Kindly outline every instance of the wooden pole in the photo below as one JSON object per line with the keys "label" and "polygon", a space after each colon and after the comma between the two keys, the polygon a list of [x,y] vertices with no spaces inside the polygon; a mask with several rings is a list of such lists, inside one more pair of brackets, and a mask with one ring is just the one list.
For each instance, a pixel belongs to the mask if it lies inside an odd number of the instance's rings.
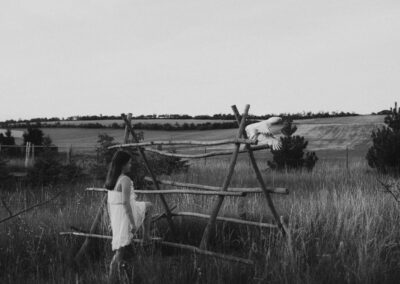
{"label": "wooden pole", "polygon": [[[224,200],[224,196],[219,196],[215,204],[208,223],[204,231],[200,245],[200,249],[207,249],[208,245],[213,229],[215,226],[217,216]],[[237,159],[240,147],[240,143],[236,143],[233,155],[232,155],[227,175],[222,186],[222,191],[226,191],[230,183],[233,174]],[[244,130],[246,120],[250,106],[246,105],[241,122],[240,122],[238,131],[237,135],[237,139],[240,139]]]}
{"label": "wooden pole", "polygon": [[[123,118],[125,122],[125,126],[124,139],[124,144],[127,144],[129,141],[129,135],[130,135],[132,131],[131,132],[131,127],[132,113],[128,113],[128,114],[126,117],[123,113]],[[136,137],[137,136],[133,136],[132,139],[135,139]]]}
{"label": "wooden pole", "polygon": [[69,144],[67,151],[67,163],[68,165],[71,164],[72,148],[72,144]]}
{"label": "wooden pole", "polygon": [[209,141],[186,140],[178,141],[170,141],[172,140],[164,141],[151,141],[132,143],[126,143],[118,145],[114,145],[107,148],[109,149],[118,148],[143,147],[147,146],[164,145],[187,145],[210,146],[215,146],[235,143],[249,144],[253,145],[256,144],[256,141],[245,139],[223,139],[225,140]]}
{"label": "wooden pole", "polygon": [[[172,153],[164,151],[160,151],[155,149],[147,148],[143,149],[149,152],[153,152],[162,155],[170,157],[182,158],[193,159],[197,159],[210,157],[217,156],[228,155],[232,155],[234,151],[230,150],[211,152],[199,154],[182,154]],[[253,148],[256,150],[267,149],[271,147],[268,145],[260,145],[256,147]],[[239,153],[245,153],[248,151],[246,150],[240,150]]]}
{"label": "wooden pole", "polygon": [[[194,253],[215,257],[221,259],[245,264],[250,265],[254,265],[254,262],[251,260],[228,255],[222,254],[200,249],[194,246],[182,244],[171,242],[164,241],[157,239],[153,239],[155,243],[170,247],[182,249],[190,251]],[[89,238],[112,239],[112,236],[95,234],[91,234],[79,232],[60,232],[59,235],[70,235],[81,236]],[[131,239],[135,243],[143,243],[143,239]]]}
{"label": "wooden pole", "polygon": [[31,142],[27,142],[25,146],[25,168],[28,168],[28,159],[29,147],[29,143]]}
{"label": "wooden pole", "polygon": [[[246,192],[241,192],[219,191],[210,191],[194,190],[176,189],[160,190],[162,189],[158,190],[135,190],[134,192],[138,194],[182,194],[203,195],[212,195],[217,196],[221,195],[228,196],[232,196],[241,197],[246,195]],[[90,191],[95,191],[106,192],[107,190],[108,189],[98,188],[88,188],[85,190]]]}
{"label": "wooden pole", "polygon": [[[225,217],[217,217],[216,220],[218,221],[222,221],[235,223],[245,225],[249,225],[267,228],[277,228],[278,226],[274,224],[270,224],[266,223],[258,222],[243,220],[235,218]],[[174,213],[173,216],[185,216],[201,218],[206,219],[208,219],[212,216],[205,214],[189,212],[177,212],[179,213]]]}
{"label": "wooden pole", "polygon": [[[280,218],[276,210],[272,200],[263,179],[260,171],[257,164],[253,153],[251,149],[251,148],[246,145],[245,146],[248,151],[249,156],[251,163],[256,175],[258,181],[264,193],[271,212],[274,218],[283,234],[286,234],[285,230],[282,224],[281,223]],[[242,117],[242,121],[240,119],[240,115],[236,107],[237,106],[232,106],[232,109],[235,115],[236,120],[239,125],[240,120],[242,122],[243,122],[243,118]],[[247,139],[247,135],[246,132],[242,130],[243,137]]]}
{"label": "wooden pole", "polygon": [[30,161],[31,165],[32,166],[33,166],[35,159],[35,146],[33,143],[31,150],[31,163]]}
{"label": "wooden pole", "polygon": [[[179,182],[174,181],[162,180],[158,180],[158,183],[164,185],[180,187],[189,188],[199,189],[203,190],[220,191],[221,187],[212,186],[196,184]],[[256,193],[260,193],[264,191],[260,188],[236,188],[230,187],[228,191],[231,192],[237,192]],[[287,188],[274,188],[268,187],[267,189],[270,193],[281,194],[287,194],[289,193]],[[153,180],[149,177],[145,177],[144,180],[149,182],[153,182]]]}
{"label": "wooden pole", "polygon": [[[156,177],[154,173],[151,168],[146,156],[143,148],[139,147],[138,149],[140,155],[144,162],[146,168],[152,179],[157,190],[160,190],[159,184],[157,182]],[[160,194],[160,199],[162,202],[164,209],[166,213],[167,221],[171,230],[173,236],[176,237],[176,232],[172,219],[171,214],[171,210],[170,210],[166,201],[163,195]],[[122,118],[123,118],[126,124],[128,129],[130,132],[135,143],[139,142],[130,122],[124,114],[122,114]]]}
{"label": "wooden pole", "polygon": [[[94,220],[91,226],[89,233],[93,234],[97,228],[97,227],[101,220],[101,218],[103,214],[103,209],[105,206],[107,202],[107,195],[105,195],[102,199],[99,207]],[[75,257],[75,262],[79,262],[83,254],[85,253],[88,246],[90,242],[90,238],[86,238],[83,244],[78,252]],[[127,143],[129,138],[130,129],[128,125],[126,123],[125,128],[124,139],[124,143]],[[133,114],[129,113],[127,119],[126,117],[127,122],[131,120],[132,115]]]}

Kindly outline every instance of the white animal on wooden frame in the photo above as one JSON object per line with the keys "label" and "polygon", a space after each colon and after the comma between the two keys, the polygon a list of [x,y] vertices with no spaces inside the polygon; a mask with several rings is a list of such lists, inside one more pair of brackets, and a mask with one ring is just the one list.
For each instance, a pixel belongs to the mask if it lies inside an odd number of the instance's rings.
{"label": "white animal on wooden frame", "polygon": [[277,136],[281,134],[281,131],[284,125],[282,118],[278,117],[271,117],[269,119],[251,124],[247,125],[245,129],[247,135],[249,139],[258,141],[257,145],[258,144],[266,144],[270,146],[274,150],[278,150],[282,147],[280,140]]}

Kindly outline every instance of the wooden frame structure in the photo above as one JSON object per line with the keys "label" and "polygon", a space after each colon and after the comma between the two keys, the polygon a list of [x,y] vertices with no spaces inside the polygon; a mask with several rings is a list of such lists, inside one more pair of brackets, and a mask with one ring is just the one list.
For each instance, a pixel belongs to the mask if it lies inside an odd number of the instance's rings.
{"label": "wooden frame structure", "polygon": [[[154,218],[153,222],[165,217],[173,236],[176,237],[176,229],[173,219],[176,216],[187,216],[208,219],[199,247],[171,242],[158,241],[162,245],[189,250],[196,253],[213,256],[227,260],[248,264],[254,264],[251,260],[216,253],[208,250],[210,239],[217,220],[231,222],[246,225],[252,225],[267,228],[278,228],[285,236],[287,233],[287,227],[277,213],[270,194],[288,194],[287,188],[270,188],[266,186],[259,169],[253,152],[259,150],[269,148],[265,145],[253,146],[254,141],[248,139],[245,130],[246,121],[250,105],[246,105],[243,113],[241,116],[234,104],[232,107],[238,127],[236,138],[216,141],[161,141],[139,142],[136,134],[131,125],[131,113],[127,116],[122,114],[125,124],[125,135],[123,144],[112,146],[108,149],[117,148],[129,148],[133,147],[137,148],[149,175],[145,180],[152,183],[154,190],[136,190],[137,193],[150,194],[158,194],[161,200],[165,212]],[[225,178],[221,187],[194,184],[172,181],[158,180],[150,166],[144,151],[154,152],[166,156],[184,158],[191,158],[195,159],[221,155],[231,155],[230,163]],[[260,193],[264,193],[268,205],[276,224],[272,224],[262,223],[233,218],[222,217],[218,217],[219,212],[224,200],[225,196],[244,196],[248,193]],[[166,200],[163,194],[178,194],[213,195],[218,197],[214,205],[210,215],[191,212],[183,212],[173,213]],[[237,162],[238,154],[243,152],[247,152],[253,169],[260,186],[259,188],[229,188],[234,171],[235,166]],[[235,150],[214,152],[197,155],[190,155],[171,153],[163,151],[146,148],[146,146],[161,145],[195,145],[212,146],[216,145],[233,144]],[[74,259],[79,262],[80,257],[84,254],[91,238],[111,238],[110,236],[98,235],[94,234],[101,217],[107,196],[104,196],[89,233],[75,232],[62,232],[63,235],[68,234],[86,237],[85,241]],[[186,189],[172,189],[167,190],[161,189],[160,185],[173,186]],[[108,191],[102,188],[89,188],[85,190],[104,192]],[[128,138],[131,134],[134,143],[128,143]],[[245,150],[240,150],[241,144],[245,144]],[[135,238],[134,242],[141,242]]]}

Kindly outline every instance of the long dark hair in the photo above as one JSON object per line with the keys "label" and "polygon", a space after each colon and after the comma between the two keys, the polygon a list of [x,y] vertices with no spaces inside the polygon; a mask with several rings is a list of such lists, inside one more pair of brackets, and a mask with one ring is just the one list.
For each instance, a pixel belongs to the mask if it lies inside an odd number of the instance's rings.
{"label": "long dark hair", "polygon": [[109,190],[113,190],[117,181],[119,176],[121,175],[123,166],[126,165],[131,158],[131,156],[128,152],[122,151],[117,151],[113,156],[112,160],[109,167],[105,184],[105,188]]}

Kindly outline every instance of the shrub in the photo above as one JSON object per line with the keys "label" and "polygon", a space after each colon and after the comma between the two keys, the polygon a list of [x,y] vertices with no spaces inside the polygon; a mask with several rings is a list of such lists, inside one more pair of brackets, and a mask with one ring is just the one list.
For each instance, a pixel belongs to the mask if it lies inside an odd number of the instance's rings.
{"label": "shrub", "polygon": [[369,149],[367,153],[366,158],[370,167],[375,168],[382,173],[387,173],[400,174],[400,114],[396,102],[393,110],[391,107],[390,113],[386,116],[384,121],[386,125],[381,128],[372,131],[371,136],[373,144]]}
{"label": "shrub", "polygon": [[[0,134],[0,145],[5,146],[6,147],[2,147],[0,155],[1,154],[3,154],[7,156],[16,156],[18,152],[18,150],[16,147],[12,147],[13,146],[15,146],[15,138],[13,137],[10,129],[7,129],[5,133],[5,135],[1,133]],[[8,147],[7,146],[12,146],[10,147]]]}
{"label": "shrub", "polygon": [[[292,121],[287,121],[285,127],[281,130],[284,136],[280,138],[281,144],[281,149],[277,150],[270,150],[273,155],[273,161],[268,161],[268,165],[273,169],[281,170],[284,169],[300,169],[303,167],[311,171],[314,167],[318,159],[315,152],[304,152],[308,144],[304,137],[295,135],[294,137],[293,135],[298,128],[292,124]],[[304,159],[304,154],[306,155]]]}
{"label": "shrub", "polygon": [[115,151],[116,150],[109,150],[108,147],[118,144],[114,142],[114,137],[110,136],[105,133],[103,133],[98,135],[97,145],[96,150],[97,155],[97,159],[100,164],[109,164]]}
{"label": "shrub", "polygon": [[27,142],[31,142],[34,145],[39,146],[43,145],[43,142],[44,134],[42,130],[38,128],[30,126],[28,126],[27,130],[28,131],[23,134],[24,142],[25,145]]}
{"label": "shrub", "polygon": [[57,155],[53,154],[54,155],[43,155],[35,160],[34,166],[28,170],[28,174],[27,179],[30,184],[34,186],[48,185],[52,185],[66,183],[70,183],[77,180],[83,176],[83,170],[79,166],[74,163],[71,163],[67,165],[63,165]]}
{"label": "shrub", "polygon": [[7,187],[10,183],[12,179],[12,176],[10,175],[10,171],[8,167],[7,166],[7,161],[0,157],[0,189],[2,190]]}
{"label": "shrub", "polygon": [[58,148],[53,144],[51,138],[47,135],[45,136],[42,130],[36,127],[28,126],[27,131],[28,132],[25,132],[23,136],[24,140],[24,145],[26,145],[28,141],[29,142],[33,144],[35,146],[40,146],[42,147],[35,148],[35,153],[38,154],[48,155],[51,152],[57,153],[58,152]]}

